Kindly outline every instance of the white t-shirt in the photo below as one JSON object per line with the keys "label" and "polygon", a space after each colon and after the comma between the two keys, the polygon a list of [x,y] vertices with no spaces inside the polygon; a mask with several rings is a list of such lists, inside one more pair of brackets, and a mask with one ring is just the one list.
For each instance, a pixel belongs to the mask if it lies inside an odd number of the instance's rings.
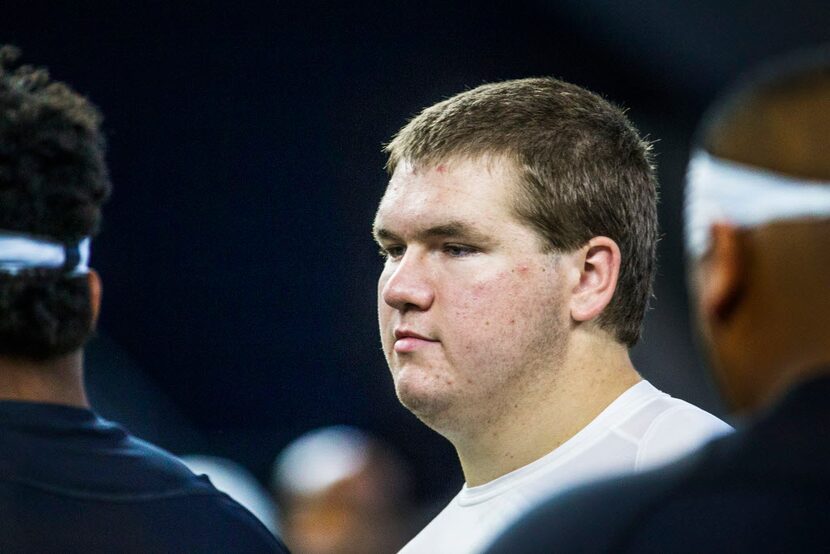
{"label": "white t-shirt", "polygon": [[511,523],[535,504],[555,492],[583,482],[619,473],[640,471],[675,459],[714,437],[731,431],[731,427],[716,417],[686,402],[663,393],[645,381],[640,381],[621,395],[576,435],[542,458],[483,485],[472,487],[464,486],[458,495],[411,541],[401,550],[401,554],[464,554],[480,552]]}

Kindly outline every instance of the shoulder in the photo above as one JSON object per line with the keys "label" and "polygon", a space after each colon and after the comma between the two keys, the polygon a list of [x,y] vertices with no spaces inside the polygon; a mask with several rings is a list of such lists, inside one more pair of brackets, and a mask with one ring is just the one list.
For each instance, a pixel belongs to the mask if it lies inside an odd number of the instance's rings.
{"label": "shoulder", "polygon": [[[130,553],[147,552],[224,552],[283,553],[287,550],[256,518],[241,506],[205,481],[199,480],[203,486],[187,488],[178,487],[161,493],[152,492],[109,495],[98,492],[84,494],[79,490],[63,491],[10,483],[0,483],[0,511],[9,517],[0,518],[0,552],[77,552],[106,551]],[[44,520],[44,512],[55,515]]]}
{"label": "shoulder", "polygon": [[231,552],[287,552],[285,546],[254,516],[246,509],[225,494],[215,490],[215,494],[193,495],[172,499],[160,510],[170,514],[169,520],[173,522],[166,530],[173,535],[179,535],[182,539],[182,548],[193,550],[203,549],[208,552],[212,549]]}
{"label": "shoulder", "polygon": [[[288,552],[285,548],[252,513],[225,493],[217,489],[206,475],[197,475],[178,457],[157,446],[132,436],[128,436],[129,445],[144,458],[145,467],[154,472],[160,477],[178,485],[177,489],[170,489],[170,494],[165,503],[165,495],[159,496],[160,504],[165,506],[164,510],[174,514],[186,515],[190,522],[189,527],[197,531],[188,540],[188,548],[197,540],[208,542],[238,551],[253,552]],[[176,534],[178,528],[174,525],[171,531]]]}
{"label": "shoulder", "polygon": [[697,463],[696,457],[690,457],[665,467],[639,474],[605,480],[577,487],[550,498],[523,517],[495,542],[486,554],[570,552],[595,553],[616,551],[620,542],[634,524],[657,503],[673,493],[678,484],[687,479]]}
{"label": "shoulder", "polygon": [[[9,517],[0,518],[0,551],[44,552],[61,550],[66,552],[97,551],[145,552],[172,551],[285,552],[280,544],[256,518],[229,497],[214,487],[206,477],[195,475],[175,456],[126,432],[120,425],[98,418],[90,412],[63,410],[63,418],[53,422],[56,410],[40,411],[39,427],[16,440],[16,447],[26,442],[26,447],[12,450],[14,464],[0,464],[11,467],[12,471],[0,472],[0,512]],[[58,514],[44,520],[42,513]]]}
{"label": "shoulder", "polygon": [[629,518],[629,524],[624,534],[619,535],[615,549],[620,552],[815,552],[827,550],[830,544],[826,531],[830,523],[830,513],[827,509],[828,490],[826,486],[820,489],[792,486],[769,485],[748,479],[730,480],[707,479],[702,476],[685,486],[679,487],[640,511],[635,519]]}
{"label": "shoulder", "polygon": [[725,435],[733,431],[732,427],[717,417],[683,400],[658,392],[659,396],[649,405],[650,419],[645,426],[639,444],[636,465],[638,470],[651,468],[674,460],[715,438]]}
{"label": "shoulder", "polygon": [[830,511],[826,510],[830,487],[828,480],[799,482],[790,472],[777,475],[764,471],[746,471],[759,464],[733,463],[741,458],[743,442],[739,436],[729,436],[713,441],[695,453],[658,469],[581,486],[549,499],[526,515],[494,544],[487,554],[530,554],[548,552],[747,552],[819,551],[827,548],[826,530],[830,525]]}

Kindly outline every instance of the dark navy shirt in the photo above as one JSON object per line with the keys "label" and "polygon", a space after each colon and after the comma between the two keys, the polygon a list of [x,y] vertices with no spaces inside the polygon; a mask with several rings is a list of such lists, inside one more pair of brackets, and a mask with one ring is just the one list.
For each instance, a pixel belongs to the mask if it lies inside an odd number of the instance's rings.
{"label": "dark navy shirt", "polygon": [[183,552],[286,552],[284,546],[250,513],[212,485],[205,476],[196,476],[172,455],[130,435],[120,426],[102,419],[90,410],[66,406],[3,400],[0,404],[0,553]]}

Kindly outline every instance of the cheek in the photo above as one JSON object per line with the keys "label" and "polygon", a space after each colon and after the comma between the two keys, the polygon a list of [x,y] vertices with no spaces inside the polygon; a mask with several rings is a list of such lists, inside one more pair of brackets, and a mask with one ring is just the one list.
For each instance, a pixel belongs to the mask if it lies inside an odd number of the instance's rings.
{"label": "cheek", "polygon": [[492,279],[476,283],[467,289],[456,291],[455,297],[459,300],[455,303],[454,315],[457,319],[460,328],[466,330],[468,334],[487,335],[498,341],[504,335],[511,336],[522,330],[540,307],[535,300],[538,296],[535,291],[535,284],[514,272],[509,271],[501,273]]}

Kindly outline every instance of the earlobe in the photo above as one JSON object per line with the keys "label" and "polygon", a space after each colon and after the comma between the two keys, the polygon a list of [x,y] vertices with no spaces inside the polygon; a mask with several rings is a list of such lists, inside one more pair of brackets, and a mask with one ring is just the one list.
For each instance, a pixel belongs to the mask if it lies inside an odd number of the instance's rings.
{"label": "earlobe", "polygon": [[577,260],[581,265],[578,282],[572,291],[571,302],[571,317],[578,322],[590,321],[598,316],[610,302],[616,289],[618,279],[621,260],[620,250],[616,242],[607,237],[594,237],[578,252],[579,256]]}
{"label": "earlobe", "polygon": [[91,326],[93,329],[96,327],[100,311],[101,298],[102,294],[102,286],[100,277],[95,270],[90,269],[87,275],[87,281],[89,289],[89,299],[92,317],[91,320]]}
{"label": "earlobe", "polygon": [[714,321],[724,321],[730,318],[739,304],[743,294],[745,285],[744,270],[746,252],[742,244],[740,235],[737,229],[733,226],[725,224],[714,224],[711,230],[711,245],[706,262],[705,280],[701,284],[701,307],[706,316]]}

